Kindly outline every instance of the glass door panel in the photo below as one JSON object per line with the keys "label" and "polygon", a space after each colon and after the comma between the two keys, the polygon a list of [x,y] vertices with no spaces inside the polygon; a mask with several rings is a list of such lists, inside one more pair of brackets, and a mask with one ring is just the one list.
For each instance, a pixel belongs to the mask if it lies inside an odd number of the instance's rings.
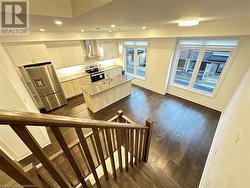
{"label": "glass door panel", "polygon": [[177,65],[176,72],[174,80],[174,83],[177,84],[185,86],[188,86],[197,60],[199,53],[199,49],[181,49],[180,52]]}
{"label": "glass door panel", "polygon": [[137,58],[136,71],[136,75],[138,76],[145,77],[146,67],[146,60],[147,48],[137,48]]}
{"label": "glass door panel", "polygon": [[134,48],[126,47],[126,72],[129,73],[134,74],[134,55],[135,53]]}
{"label": "glass door panel", "polygon": [[226,63],[230,55],[230,51],[220,51],[210,50],[206,50],[197,75],[193,88],[203,91],[207,93],[212,93],[217,83]]}

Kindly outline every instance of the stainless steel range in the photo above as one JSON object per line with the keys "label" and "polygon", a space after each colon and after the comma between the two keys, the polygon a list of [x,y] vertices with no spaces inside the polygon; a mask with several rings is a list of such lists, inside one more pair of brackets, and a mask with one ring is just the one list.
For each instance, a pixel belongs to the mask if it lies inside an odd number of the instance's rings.
{"label": "stainless steel range", "polygon": [[67,104],[67,102],[63,91],[60,84],[54,68],[51,62],[47,62],[43,63],[39,63],[27,65],[23,65],[28,74],[35,88],[43,103],[46,110],[47,111],[49,111],[59,107],[63,105]]}

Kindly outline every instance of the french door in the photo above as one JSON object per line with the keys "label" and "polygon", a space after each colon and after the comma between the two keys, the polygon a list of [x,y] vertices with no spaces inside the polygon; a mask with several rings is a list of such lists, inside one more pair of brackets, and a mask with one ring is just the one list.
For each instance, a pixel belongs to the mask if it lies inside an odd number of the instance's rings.
{"label": "french door", "polygon": [[147,47],[131,47],[127,46],[126,48],[125,46],[125,55],[126,69],[126,73],[130,75],[132,75],[136,77],[143,78],[141,79],[145,78],[146,73],[147,59]]}

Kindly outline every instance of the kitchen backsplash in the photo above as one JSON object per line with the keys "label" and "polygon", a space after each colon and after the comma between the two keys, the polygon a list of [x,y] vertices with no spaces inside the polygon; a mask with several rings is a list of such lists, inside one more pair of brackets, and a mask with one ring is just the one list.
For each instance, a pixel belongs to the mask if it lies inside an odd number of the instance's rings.
{"label": "kitchen backsplash", "polygon": [[[68,76],[76,74],[83,72],[85,72],[85,66],[90,64],[87,64],[83,65],[78,65],[67,67],[61,68],[56,70],[57,76],[60,78],[67,76]],[[99,64],[99,65],[101,69],[116,65],[117,64],[119,64],[120,60],[118,59],[111,59],[113,60],[108,60],[100,61],[92,64]]]}

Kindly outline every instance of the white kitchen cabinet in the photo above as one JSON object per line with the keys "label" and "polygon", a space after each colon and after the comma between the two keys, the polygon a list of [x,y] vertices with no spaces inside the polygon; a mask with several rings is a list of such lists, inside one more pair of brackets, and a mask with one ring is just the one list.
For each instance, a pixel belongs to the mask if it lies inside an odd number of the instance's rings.
{"label": "white kitchen cabinet", "polygon": [[64,67],[63,61],[58,48],[48,48],[49,57],[51,58],[51,61],[55,68],[56,69],[58,69]]}
{"label": "white kitchen cabinet", "polygon": [[71,51],[71,48],[69,47],[60,47],[59,50],[61,56],[63,61],[64,66],[66,67],[70,66],[75,65],[75,61],[73,57],[73,55]]}
{"label": "white kitchen cabinet", "polygon": [[80,42],[71,42],[59,43],[55,43],[49,42],[51,43],[46,43],[47,48],[52,61],[52,62],[56,68],[57,69],[61,68],[66,67],[83,64],[84,62],[84,51],[82,47]]}
{"label": "white kitchen cabinet", "polygon": [[44,44],[37,44],[33,45],[29,45],[27,46],[29,51],[30,52],[32,57],[36,63],[42,62],[46,62],[50,61],[50,60],[47,48],[46,47]]}
{"label": "white kitchen cabinet", "polygon": [[91,83],[90,76],[86,76],[78,78],[72,80],[66,81],[61,83],[61,85],[67,99],[73,97],[82,93],[82,91],[81,87],[85,84]]}
{"label": "white kitchen cabinet", "polygon": [[50,61],[49,55],[46,46],[43,44],[35,44],[33,45],[20,45],[6,46],[6,48],[9,54],[16,65],[19,66],[27,64],[37,63],[41,62],[45,62]]}
{"label": "white kitchen cabinet", "polygon": [[83,50],[82,46],[73,46],[71,47],[71,51],[73,58],[74,62],[72,63],[77,64],[83,64],[84,60],[84,57]]}
{"label": "white kitchen cabinet", "polygon": [[74,95],[74,90],[73,81],[71,80],[69,81],[68,81],[61,83],[62,88],[67,99],[76,95]]}
{"label": "white kitchen cabinet", "polygon": [[25,45],[20,45],[16,46],[8,46],[4,47],[6,48],[8,52],[11,57],[11,58],[16,65],[17,66],[22,66],[20,65],[35,63],[28,49]]}
{"label": "white kitchen cabinet", "polygon": [[111,78],[122,74],[122,67],[118,67],[104,71],[105,73],[106,78],[107,76]]}
{"label": "white kitchen cabinet", "polygon": [[117,40],[97,40],[97,44],[98,48],[101,47],[103,48],[103,54],[102,58],[105,59],[111,59],[118,58],[119,54],[118,53],[118,44]]}

